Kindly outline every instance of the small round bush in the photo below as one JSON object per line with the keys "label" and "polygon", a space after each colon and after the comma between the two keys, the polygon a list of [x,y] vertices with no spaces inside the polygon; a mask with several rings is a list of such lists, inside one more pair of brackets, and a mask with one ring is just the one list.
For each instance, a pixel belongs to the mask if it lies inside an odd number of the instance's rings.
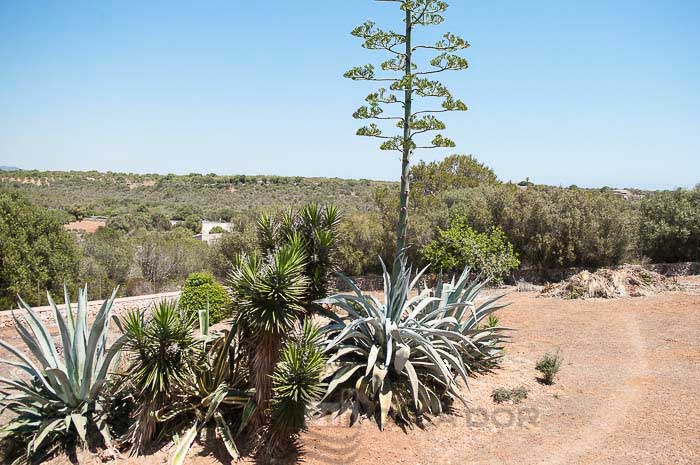
{"label": "small round bush", "polygon": [[210,323],[214,324],[227,318],[231,315],[231,300],[225,288],[215,280],[211,273],[198,272],[190,274],[185,282],[180,298],[180,307],[189,312],[196,312],[207,307],[207,299],[208,299],[210,314]]}

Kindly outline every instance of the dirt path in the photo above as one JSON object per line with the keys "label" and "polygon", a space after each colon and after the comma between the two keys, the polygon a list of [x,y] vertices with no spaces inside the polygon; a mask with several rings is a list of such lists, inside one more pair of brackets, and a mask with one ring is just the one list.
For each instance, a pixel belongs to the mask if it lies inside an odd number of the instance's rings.
{"label": "dirt path", "polygon": [[[299,461],[308,465],[353,464],[515,464],[519,465],[534,464],[699,464],[700,458],[700,295],[678,292],[658,296],[610,300],[570,301],[539,297],[534,293],[511,293],[508,298],[513,304],[499,314],[504,325],[517,329],[501,368],[492,375],[473,380],[466,395],[471,401],[471,407],[458,409],[457,415],[440,417],[426,428],[403,431],[393,424],[381,434],[373,423],[366,421],[352,428],[340,420],[315,421],[302,440],[303,451]],[[558,350],[565,360],[555,386],[542,386],[536,380],[535,362],[544,352]],[[495,405],[489,396],[496,386],[515,387],[520,385],[527,387],[530,396],[519,405]],[[142,465],[166,463],[172,450],[167,447],[152,456],[120,460],[119,464]],[[221,463],[209,455],[193,453],[186,463],[197,465]],[[64,459],[55,459],[52,464],[67,463]]]}
{"label": "dirt path", "polygon": [[[541,298],[533,294],[510,294],[513,305],[500,314],[505,324],[518,329],[501,370],[494,375],[477,379],[470,384],[471,409],[461,409],[458,417],[443,417],[425,431],[415,430],[405,433],[394,426],[381,435],[370,422],[349,430],[338,426],[314,426],[304,439],[306,450],[305,462],[311,464],[371,463],[448,464],[700,464],[700,396],[697,391],[700,379],[700,297],[675,293],[661,296],[610,301],[592,300],[586,302]],[[535,381],[535,361],[545,351],[559,349],[565,361],[556,385],[546,388]],[[498,386],[514,387],[525,385],[530,391],[528,399],[518,406],[496,406],[490,398],[491,391]]]}

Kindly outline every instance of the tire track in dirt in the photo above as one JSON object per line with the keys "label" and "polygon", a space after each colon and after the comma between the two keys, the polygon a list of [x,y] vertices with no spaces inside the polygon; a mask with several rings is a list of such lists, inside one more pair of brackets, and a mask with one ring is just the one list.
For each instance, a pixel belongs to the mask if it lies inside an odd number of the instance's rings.
{"label": "tire track in dirt", "polygon": [[[587,463],[586,456],[602,448],[612,435],[630,421],[635,421],[635,410],[643,396],[643,388],[640,384],[632,382],[633,378],[644,376],[648,369],[648,364],[644,346],[644,342],[636,312],[628,311],[616,314],[616,322],[619,328],[618,334],[625,334],[632,355],[624,358],[628,363],[623,367],[617,366],[625,371],[622,379],[624,384],[612,403],[603,405],[595,412],[590,415],[591,421],[583,428],[578,430],[576,440],[567,443],[552,451],[550,455],[546,453],[542,455],[548,456],[547,463],[552,465],[567,464],[578,464]],[[609,324],[612,320],[600,320]]]}

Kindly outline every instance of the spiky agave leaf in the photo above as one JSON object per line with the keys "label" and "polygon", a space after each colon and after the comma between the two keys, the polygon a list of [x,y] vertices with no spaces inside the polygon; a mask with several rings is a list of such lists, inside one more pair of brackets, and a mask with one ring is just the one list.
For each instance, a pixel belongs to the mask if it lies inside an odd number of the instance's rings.
{"label": "spiky agave leaf", "polygon": [[28,444],[26,459],[45,451],[48,443],[50,449],[61,442],[54,440],[60,436],[72,436],[84,443],[88,440],[87,429],[89,424],[94,424],[102,433],[107,444],[110,440],[108,430],[100,427],[102,422],[101,396],[112,362],[125,342],[124,336],[108,347],[107,339],[112,308],[117,289],[103,303],[89,328],[87,320],[87,287],[79,291],[76,315],[72,312],[67,289],[64,290],[66,319],[49,294],[48,298],[59,333],[59,339],[63,348],[62,355],[49,331],[33,309],[20,298],[19,303],[24,312],[21,319],[13,314],[17,331],[37,364],[19,350],[4,341],[0,341],[0,346],[16,356],[18,361],[0,360],[4,364],[17,368],[30,376],[31,382],[24,381],[24,377],[0,378],[1,391],[4,395],[0,399],[0,407],[17,415],[0,430],[0,437],[11,438]]}
{"label": "spiky agave leaf", "polygon": [[493,305],[497,299],[491,299],[473,309],[473,303],[483,285],[479,280],[471,281],[467,269],[457,282],[447,285],[439,281],[436,290],[425,289],[414,297],[410,297],[425,269],[411,279],[411,271],[401,253],[390,274],[384,267],[384,298],[382,302],[362,292],[355,284],[348,280],[355,294],[340,294],[321,301],[339,307],[347,314],[341,320],[330,323],[325,329],[327,340],[324,350],[329,357],[327,397],[338,396],[344,389],[352,389],[357,400],[368,412],[379,412],[378,424],[383,428],[389,411],[394,410],[406,419],[406,407],[398,404],[410,402],[413,415],[441,412],[444,397],[462,400],[457,389],[458,378],[466,382],[471,372],[479,370],[503,341],[502,328],[477,328],[475,324],[501,307]]}

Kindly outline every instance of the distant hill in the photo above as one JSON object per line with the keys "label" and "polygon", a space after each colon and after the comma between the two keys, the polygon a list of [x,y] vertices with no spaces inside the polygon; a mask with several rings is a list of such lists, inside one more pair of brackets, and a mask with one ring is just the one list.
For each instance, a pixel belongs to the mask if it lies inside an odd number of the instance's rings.
{"label": "distant hill", "polygon": [[24,193],[32,202],[52,209],[87,215],[110,216],[162,213],[171,219],[181,219],[193,213],[212,220],[257,212],[261,210],[293,207],[312,202],[335,205],[347,212],[375,210],[374,193],[377,188],[384,186],[398,188],[398,184],[381,181],[327,178],[203,174],[173,175],[100,172],[18,170],[12,173],[0,174],[0,188],[16,190]]}
{"label": "distant hill", "polygon": [[20,169],[21,168],[10,166],[0,166],[0,171],[19,171]]}

